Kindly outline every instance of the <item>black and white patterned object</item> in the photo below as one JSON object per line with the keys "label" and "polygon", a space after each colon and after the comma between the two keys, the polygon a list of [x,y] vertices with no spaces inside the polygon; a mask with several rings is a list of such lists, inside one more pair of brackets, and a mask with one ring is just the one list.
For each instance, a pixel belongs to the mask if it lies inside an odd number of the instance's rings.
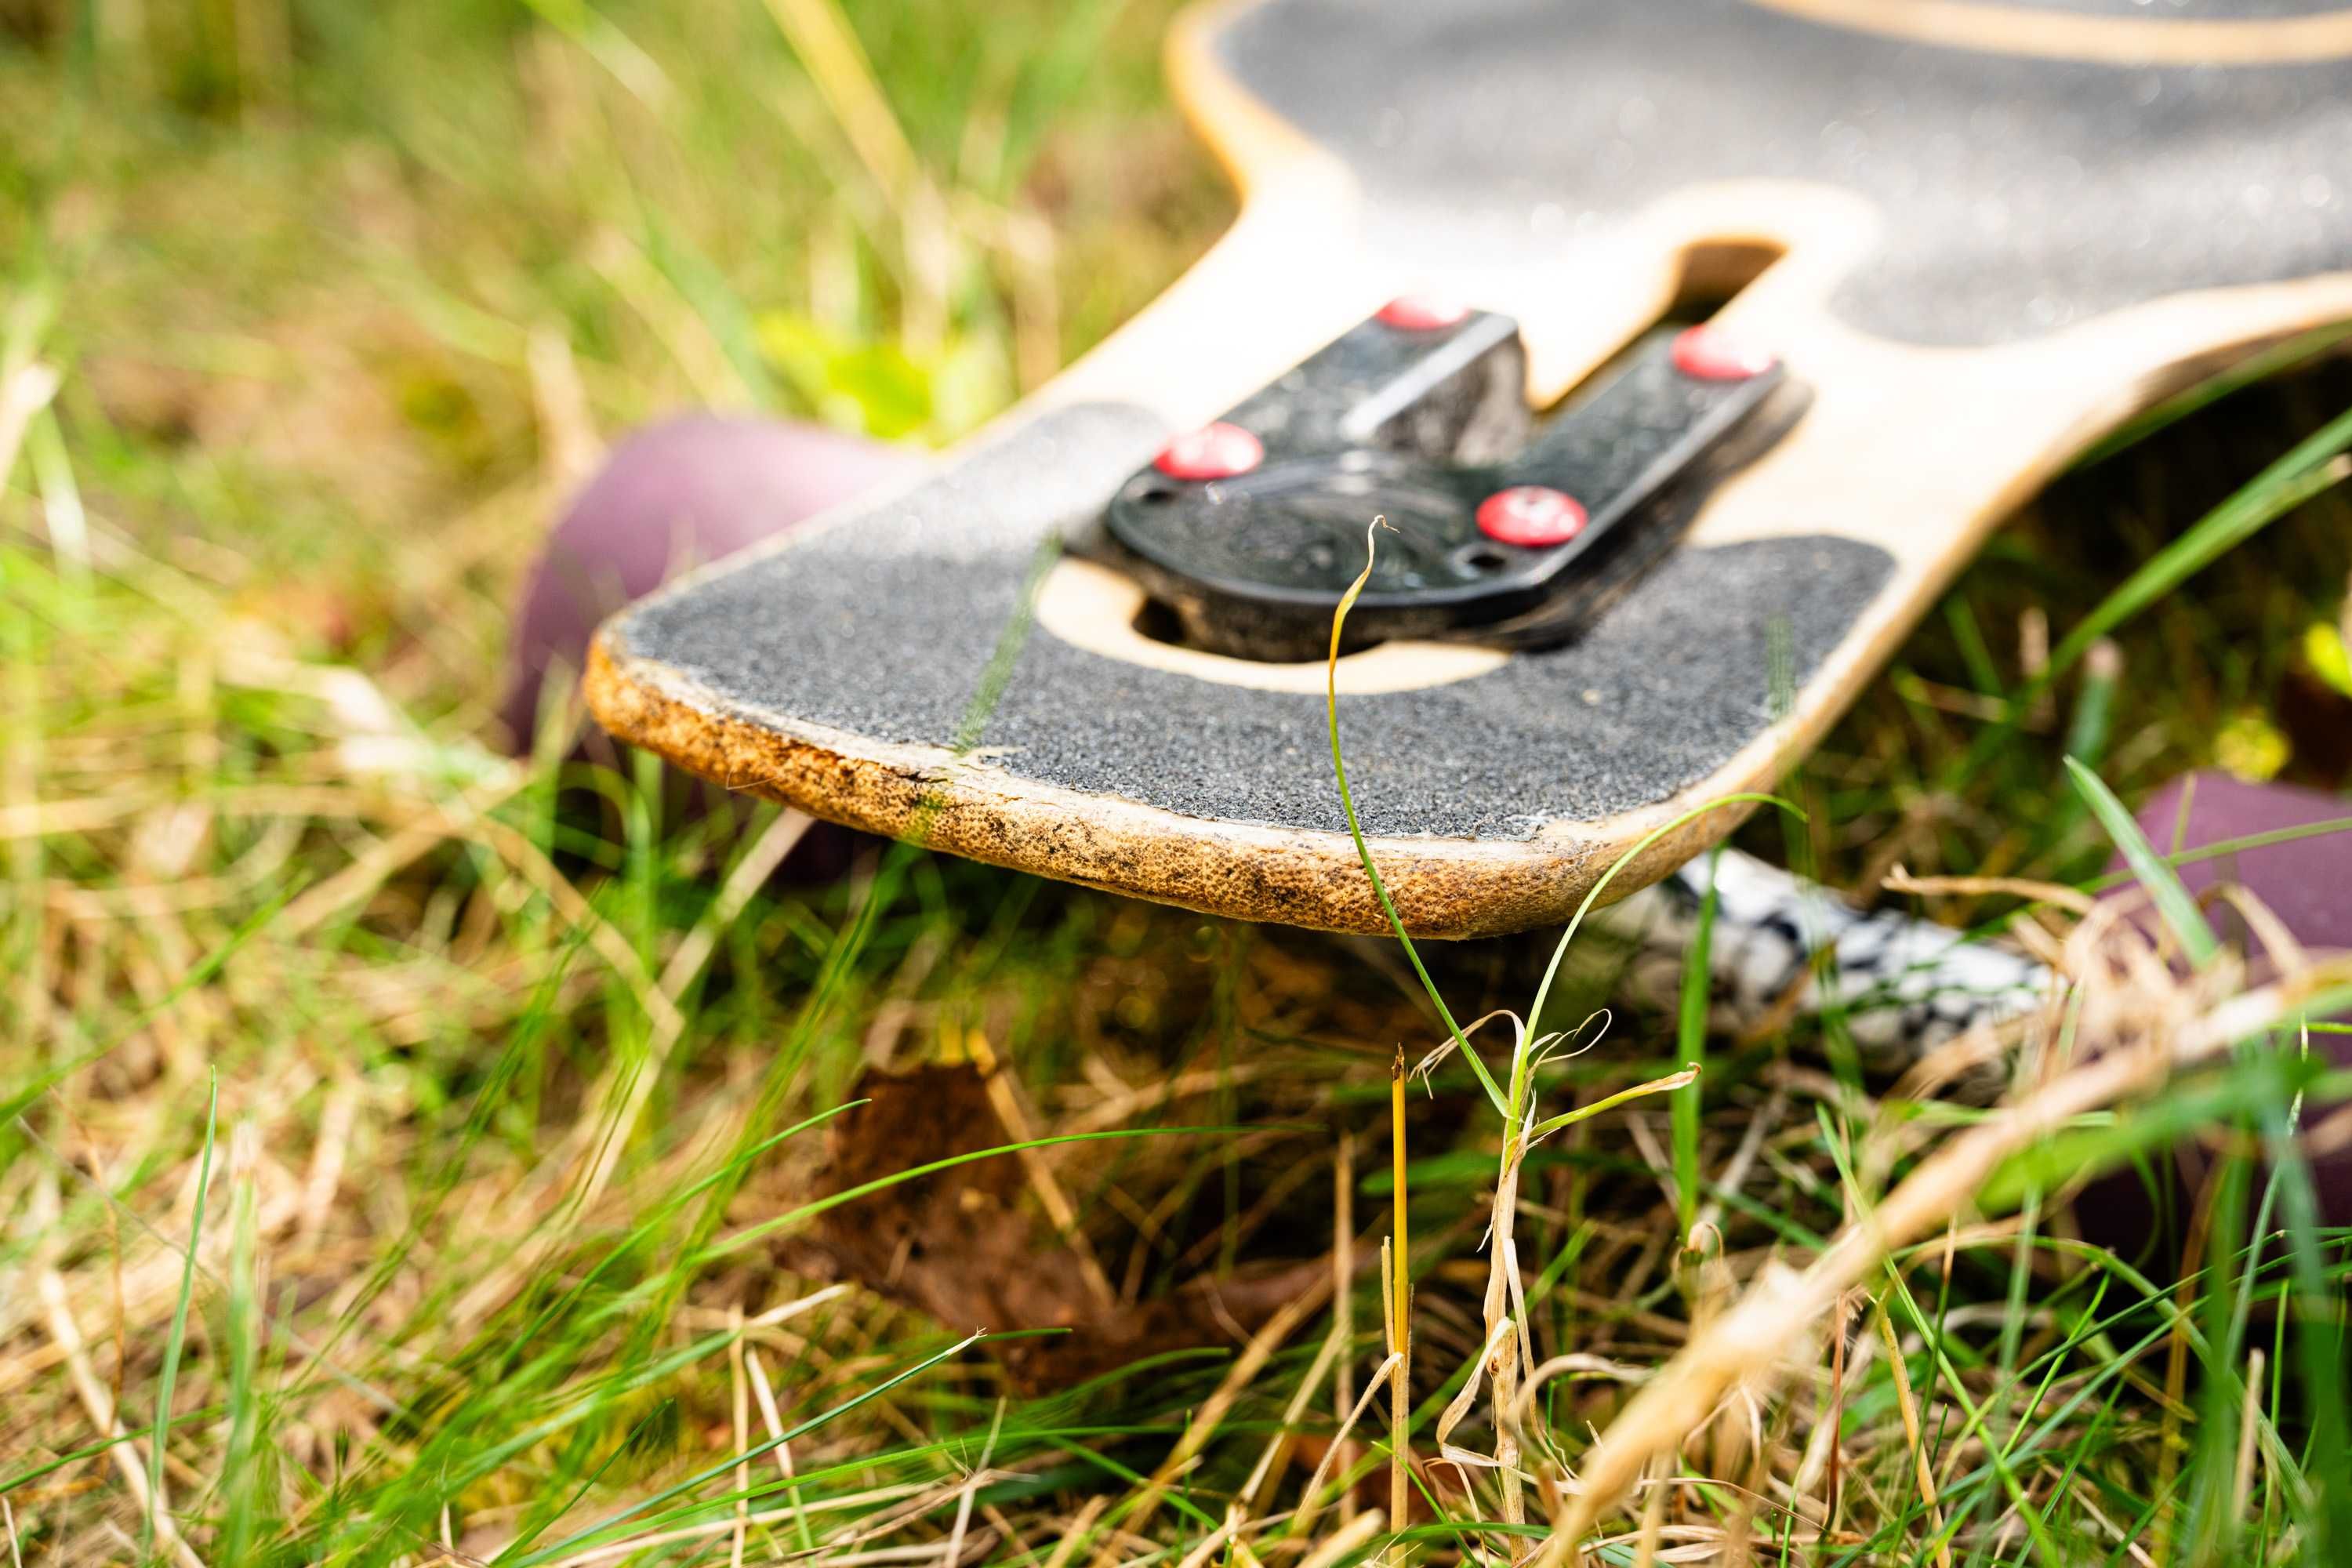
{"label": "black and white patterned object", "polygon": [[[2053,973],[2026,955],[1972,942],[1947,927],[1892,911],[1858,912],[1831,892],[1749,857],[1727,848],[1714,868],[1718,907],[1709,949],[1712,1023],[1734,1031],[1759,1019],[1794,993],[1800,1012],[1842,1012],[1845,1030],[1874,1070],[1900,1071],[1937,1046],[1977,1026],[2011,1017],[2035,1006],[2051,994]],[[1632,970],[1636,990],[1651,998],[1670,998],[1679,991],[1684,957],[1696,936],[1709,875],[1708,858],[1701,857],[1654,887],[1595,915],[1639,947]],[[1812,955],[1827,951],[1828,960],[1816,967]]]}

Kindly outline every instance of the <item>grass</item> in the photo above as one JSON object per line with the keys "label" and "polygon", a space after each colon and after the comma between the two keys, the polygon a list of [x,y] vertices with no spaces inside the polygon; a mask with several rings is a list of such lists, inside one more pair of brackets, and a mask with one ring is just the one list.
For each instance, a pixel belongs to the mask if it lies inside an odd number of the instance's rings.
{"label": "grass", "polygon": [[[0,1530],[26,1563],[723,1562],[1336,1563],[1400,1546],[1425,1559],[1533,1552],[1586,1480],[1601,1562],[2084,1563],[2322,1561],[2342,1548],[2344,1255],[2291,1131],[2347,1088],[2227,952],[2191,973],[2149,965],[2112,922],[2040,917],[2091,982],[2021,1041],[2022,1106],[2000,1113],[1843,1072],[1834,1020],[1706,1038],[1703,1008],[1630,1005],[1609,938],[1546,934],[1417,954],[1450,1016],[1474,1019],[1549,984],[1528,1041],[1613,1010],[1580,1057],[1441,1061],[1395,1115],[1391,1061],[1451,1033],[1392,948],[1221,923],[906,851],[852,847],[841,876],[765,875],[805,826],[771,810],[688,812],[650,767],[501,759],[489,735],[510,593],[541,527],[604,440],[670,407],[717,402],[930,442],[968,430],[1149,298],[1212,237],[1227,203],[1158,95],[1159,5],[858,5],[784,0],[400,5],[13,2],[0,8],[0,383],[55,382],[0,489],[0,810],[7,850],[0,911]],[[2001,535],[1783,792],[1802,815],[1750,824],[1740,842],[1864,890],[1890,869],[2082,885],[2106,868],[2122,802],[2194,765],[2345,790],[2342,621],[2352,530],[2334,468],[2352,376],[2337,363],[2246,386],[2059,480]],[[1336,1250],[1335,1303],[1165,1346],[1066,1388],[1026,1387],[1006,1370],[1021,1328],[932,1321],[883,1288],[816,1278],[800,1245],[846,1205],[822,1175],[870,1068],[969,1061],[983,1038],[1024,1130],[887,1152],[885,1199],[1012,1162],[1066,1204],[1119,1304]],[[2188,1247],[2118,1256],[2085,1239],[2084,1165],[2151,1166],[2199,1138],[2215,1179],[2170,1220]],[[1379,1296],[1345,1244],[1399,1232],[1412,1350],[1396,1515],[1384,1410],[1319,1449],[1382,1362]],[[2060,1070],[2080,1045],[2119,1038],[2226,1058],[2227,1068],[2102,1086]],[[1706,1368],[1771,1375],[1646,1430],[1639,1423]],[[2020,900],[1947,884],[1916,902],[1954,925],[1994,926]],[[1516,1341],[1515,1393],[1458,1401],[1488,1344]],[[1579,1118],[1513,1150],[1487,1097]],[[1519,1448],[1528,1496],[1438,1448]],[[1818,1312],[1759,1315],[1790,1276],[1836,1286]],[[1871,1215],[1927,1226],[1843,1255],[1832,1240]],[[1581,1115],[1703,1055],[1698,1084]],[[2124,844],[2181,926],[2157,845]],[[1514,1287],[1481,1233],[1498,1217],[1524,1273]]]}

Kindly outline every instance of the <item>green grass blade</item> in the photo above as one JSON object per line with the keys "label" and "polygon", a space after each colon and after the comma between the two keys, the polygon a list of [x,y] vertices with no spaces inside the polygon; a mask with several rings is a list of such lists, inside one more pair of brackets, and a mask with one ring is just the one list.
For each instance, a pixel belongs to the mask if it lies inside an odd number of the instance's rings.
{"label": "green grass blade", "polygon": [[615,25],[583,0],[523,0],[547,24],[566,37],[605,69],[647,109],[658,110],[670,93],[670,83],[659,65]]}
{"label": "green grass blade", "polygon": [[1528,1016],[1528,1029],[1535,1030],[1566,953],[1583,920],[1620,872],[1641,857],[1651,847],[1706,813],[1738,805],[1774,805],[1800,822],[1806,819],[1803,812],[1789,801],[1770,794],[1744,792],[1728,795],[1690,808],[1642,837],[1605,871],[1580,902],[1554,949]]}
{"label": "green grass blade", "polygon": [[[173,1394],[184,1347],[197,1268],[204,1214],[215,1140],[217,1107],[217,1072],[211,1077],[207,1113],[191,1224],[177,1299],[160,1371],[149,1458],[149,1487],[151,1499],[162,1499],[165,1446],[170,1429]],[[159,1505],[148,1514],[142,1534],[152,1551]]]}
{"label": "green grass blade", "polygon": [[937,1160],[847,1188],[735,1232],[704,1249],[695,1260],[698,1267],[741,1248],[758,1238],[892,1186],[976,1161],[1066,1143],[1142,1138],[1220,1135],[1266,1131],[1265,1124],[1254,1126],[1174,1126],[1160,1128],[1120,1129],[1047,1136],[966,1152]]}
{"label": "green grass blade", "polygon": [[2092,466],[2137,444],[2237,391],[2294,368],[2352,338],[2352,322],[2336,322],[2288,338],[2214,375],[2208,376],[2127,420],[2074,460],[2075,468]]}
{"label": "green grass blade", "polygon": [[2341,482],[2347,475],[2336,459],[2352,443],[2352,412],[2347,410],[2293,448],[2145,563],[2085,620],[2074,627],[2053,653],[2040,685],[2071,667],[2096,639],[2158,601],[2189,578],[2296,507]]}
{"label": "green grass blade", "polygon": [[[1677,1014],[1677,1058],[1696,1074],[1704,1072],[1710,982],[1709,967],[1715,922],[1719,901],[1716,873],[1720,858],[1720,850],[1708,858],[1709,873],[1694,937],[1685,954]],[[1671,1128],[1679,1230],[1685,1247],[1696,1215],[1699,1185],[1698,1135],[1703,1089],[1696,1079],[1675,1094],[1671,1103]]]}
{"label": "green grass blade", "polygon": [[2069,632],[2052,654],[2043,670],[2017,692],[2001,721],[1988,725],[1950,773],[1954,780],[1972,776],[2007,744],[2020,717],[2099,640],[2169,594],[2179,585],[2296,508],[2352,476],[2339,457],[2352,445],[2352,410],[2346,411],[2291,449],[2146,562]]}
{"label": "green grass blade", "polygon": [[2297,1368],[2311,1424],[2305,1473],[2318,1479],[2311,1489],[2316,1516],[2309,1521],[2314,1537],[2309,1562],[2338,1562],[2352,1544],[2352,1488],[2342,1483],[2352,1468],[2352,1430],[2347,1430],[2342,1317],[2343,1282],[2329,1282],[2318,1243],[2324,1221],[2304,1144],[2284,1103],[2274,1101],[2264,1131],[2272,1160],[2281,1180],[2291,1274]]}
{"label": "green grass blade", "polygon": [[2063,760],[2075,786],[2123,856],[2137,879],[2148,889],[2158,911],[2195,967],[2208,967],[2221,949],[2198,905],[2171,867],[2156,852],[2119,799],[2093,771],[2071,756]]}
{"label": "green grass blade", "polygon": [[[137,1441],[146,1429],[119,1431],[112,1436],[68,1449],[44,1460],[0,1478],[0,1496],[5,1496],[37,1480],[91,1458],[102,1457],[121,1445]],[[173,1425],[184,1427],[205,1425],[227,1414],[227,1406],[223,1404],[201,1407],[176,1416]]]}
{"label": "green grass blade", "polygon": [[1497,1113],[1509,1121],[1510,1110],[1504,1092],[1471,1046],[1427,971],[1391,900],[1365,840],[1346,774],[1339,732],[1335,672],[1346,618],[1370,580],[1376,556],[1375,533],[1386,522],[1377,516],[1367,529],[1367,563],[1337,605],[1333,618],[1327,665],[1327,711],[1329,744],[1335,776],[1350,837],[1381,908],[1454,1044],[1480,1082]]}
{"label": "green grass blade", "polygon": [[1672,1092],[1696,1088],[1701,1073],[1696,1066],[1631,1087],[1539,1122],[1530,1131],[1528,1142],[1531,1145],[1552,1133],[1635,1100],[1657,1093]]}
{"label": "green grass blade", "polygon": [[252,1171],[233,1155],[231,1165],[233,1215],[231,1262],[227,1279],[228,1431],[218,1489],[224,1504],[217,1554],[224,1563],[251,1563],[263,1530],[268,1495],[275,1479],[275,1455],[267,1449],[259,1373],[262,1303],[259,1298],[257,1181]]}
{"label": "green grass blade", "polygon": [[509,1568],[529,1568],[572,1552],[629,1521],[714,1479],[727,1475],[742,1463],[761,1457],[873,1400],[992,1336],[975,1332],[919,1362],[899,1373],[790,1428],[623,1510],[596,1525],[515,1561]]}
{"label": "green grass blade", "polygon": [[759,342],[751,314],[718,268],[650,202],[641,208],[643,249],[648,260],[702,321],[742,386],[762,408],[776,408],[783,402]]}

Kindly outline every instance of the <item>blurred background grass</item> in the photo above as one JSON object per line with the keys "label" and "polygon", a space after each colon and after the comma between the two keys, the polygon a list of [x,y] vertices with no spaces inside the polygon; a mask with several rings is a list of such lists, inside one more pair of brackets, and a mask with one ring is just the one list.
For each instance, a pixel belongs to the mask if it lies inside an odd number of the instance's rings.
{"label": "blurred background grass", "polygon": [[[0,1480],[29,1552],[72,1563],[147,1553],[135,1486],[96,1446],[116,1405],[213,1561],[393,1560],[436,1540],[490,1546],[636,1504],[736,1450],[727,1327],[808,1289],[757,1247],[710,1257],[687,1244],[776,1215],[804,1194],[811,1152],[756,1147],[795,1116],[833,1107],[865,1066],[958,1058],[976,1028],[1014,1066],[1046,1129],[1097,1115],[1254,1125],[1084,1167],[1095,1215],[1150,1212],[1116,1258],[1123,1289],[1153,1296],[1201,1264],[1327,1247],[1329,1142],[1285,1128],[1374,1126],[1391,1048],[1429,1026],[1378,949],[1223,923],[919,856],[820,885],[720,887],[778,819],[671,816],[650,770],[502,766],[486,751],[517,576],[604,440],[681,406],[758,408],[920,444],[953,439],[1009,404],[1176,277],[1227,219],[1231,199],[1170,111],[1157,75],[1165,3],[456,0],[388,6],[296,0],[0,0],[0,382],[43,363],[58,378],[0,493],[7,995],[0,1087]],[[1979,743],[2048,647],[2146,557],[2352,396],[2341,365],[2262,385],[2062,481],[2000,535],[1791,785],[1813,812],[1803,839],[1759,821],[1745,842],[1864,890],[1887,868],[2082,879],[2110,848],[2063,784],[2060,752],[2090,751],[2129,799],[2193,764],[2344,789],[2352,686],[2341,638],[2352,514],[2324,494],[2118,631],[2104,686],[2068,680],[1998,748]],[[1223,1370],[1195,1359],[1088,1394],[1022,1404],[984,1447],[1001,1380],[970,1357],[808,1437],[798,1496],[853,1523],[958,1492],[988,1462],[987,1527],[1036,1554],[1156,1464]],[[1540,1342],[1651,1363],[1674,1348],[1680,1296],[1644,1151],[1602,1124],[1542,1174]],[[1710,1071],[1705,1167],[1718,1170],[1764,1108],[1787,1121],[1725,1228],[1743,1268],[1842,1216],[1835,1139],[1869,1113],[1858,1089],[1792,1069],[1819,1042],[1799,1021]],[[1959,1271],[1956,1305],[2032,1289],[2039,1348],[2111,1402],[2032,1483],[2055,1530],[2141,1519],[2181,1411],[2123,1349],[2078,1342],[2049,1278],[2011,1277],[2005,1243]],[[751,1332],[794,1420],[877,1387],[950,1340],[929,1320],[863,1294]],[[1485,1157],[1464,1081],[1415,1112],[1432,1345],[1474,1351],[1477,1235],[1459,1173]],[[1854,1388],[1854,1552],[1910,1551],[1921,1529],[1883,1362]],[[1595,1096],[1668,1066],[1672,1025],[1622,1007],[1608,1047],[1554,1071],[1546,1089]],[[2235,1449],[2221,1427],[2198,1449],[2200,1539],[2231,1539]],[[1449,985],[1510,1001],[1527,947],[1491,942],[1444,955]],[[1244,1436],[1267,1430],[1305,1367],[1279,1356],[1229,1415]],[[1953,1518],[1990,1524],[2009,1499],[1979,1466],[1947,1494]],[[1612,994],[1605,947],[1560,997],[1559,1026]],[[1556,1412],[1564,1442],[1605,1420],[1612,1385],[1593,1385]],[[690,1513],[668,1501],[638,1524],[723,1517],[729,1479]],[[1966,924],[2010,906],[1953,897],[1933,912]],[[1675,1509],[1724,1516],[1729,1497],[1696,1489]],[[2272,1466],[2253,1513],[2284,1517]],[[1247,1442],[1198,1478],[1228,1485]],[[2014,1379],[1973,1396],[2032,1405]],[[894,1527],[939,1542],[937,1510]]]}
{"label": "blurred background grass", "polygon": [[[804,0],[590,7],[576,0],[383,6],[265,0],[98,0],[0,10],[0,253],[9,259],[11,352],[38,353],[66,373],[56,416],[91,508],[232,577],[327,649],[364,658],[436,714],[483,701],[484,671],[497,660],[512,575],[594,438],[689,405],[770,410],[917,443],[969,431],[1154,294],[1222,226],[1229,198],[1173,119],[1157,83],[1166,4],[857,6],[864,68],[838,49],[839,12]],[[798,63],[792,30],[825,65],[819,77]]]}

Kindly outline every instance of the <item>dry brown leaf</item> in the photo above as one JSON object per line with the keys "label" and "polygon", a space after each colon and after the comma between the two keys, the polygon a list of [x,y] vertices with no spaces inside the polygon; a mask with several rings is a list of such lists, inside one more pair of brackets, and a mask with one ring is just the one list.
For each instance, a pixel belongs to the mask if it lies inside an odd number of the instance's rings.
{"label": "dry brown leaf", "polygon": [[[1328,1261],[1320,1258],[1216,1278],[1199,1275],[1156,1300],[1102,1308],[1087,1289],[1079,1250],[1055,1236],[1036,1209],[1021,1161],[1008,1154],[898,1184],[825,1213],[776,1247],[782,1267],[813,1278],[852,1280],[897,1303],[923,1311],[949,1329],[1003,1331],[1055,1327],[1068,1333],[1012,1341],[993,1347],[1016,1388],[1032,1392],[1067,1386],[1163,1352],[1236,1342],[1328,1272]],[[830,1123],[826,1161],[813,1195],[823,1196],[890,1176],[911,1166],[1010,1142],[980,1070],[961,1065],[927,1067],[901,1076],[868,1071],[852,1093],[866,1101]]]}

